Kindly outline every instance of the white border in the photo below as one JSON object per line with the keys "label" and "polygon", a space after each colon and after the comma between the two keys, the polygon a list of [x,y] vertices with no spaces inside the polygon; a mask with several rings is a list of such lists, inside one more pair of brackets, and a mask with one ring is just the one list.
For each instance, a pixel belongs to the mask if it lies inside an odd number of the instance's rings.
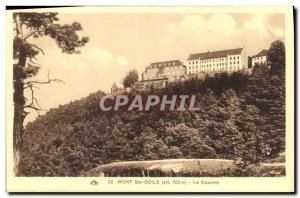
{"label": "white border", "polygon": [[[299,9],[300,5],[299,1],[293,0],[281,0],[263,1],[259,0],[243,1],[227,0],[226,2],[221,0],[200,1],[192,0],[187,0],[183,1],[177,0],[169,1],[157,0],[145,1],[138,2],[134,0],[119,0],[115,1],[109,0],[96,1],[90,0],[79,0],[75,2],[72,0],[63,0],[65,1],[57,0],[33,0],[29,2],[25,1],[27,6],[34,5],[95,5],[127,5],[125,6],[134,5],[173,5],[177,6],[184,5],[188,6],[189,5],[219,5],[217,6],[226,5],[273,5],[271,6],[280,5],[293,5]],[[2,159],[2,166],[4,168],[5,158],[5,142],[6,138],[4,138],[5,126],[5,107],[6,109],[5,100],[5,80],[6,68],[5,33],[7,31],[0,31],[0,44],[1,42],[0,52],[1,56],[0,60],[2,63],[0,67],[0,102],[1,106],[0,123],[1,131],[3,135],[0,139],[0,143],[1,147],[0,152],[0,156]],[[10,196],[5,192],[5,170],[6,169],[2,168],[0,173],[1,175],[1,189],[0,193],[1,197],[6,197]],[[19,5],[21,1],[13,0],[0,1],[2,13],[5,13],[5,5]],[[1,30],[5,30],[5,14],[0,14],[0,20]],[[296,23],[296,28],[299,24],[298,17],[295,19]],[[298,57],[300,51],[294,56]],[[25,5],[24,0],[20,4]],[[299,39],[296,45],[299,46]],[[297,92],[299,93],[299,83]],[[298,117],[297,121],[300,121],[300,118]],[[215,195],[212,197],[216,197],[219,195]],[[84,198],[84,195],[79,196]],[[299,69],[297,73],[299,76]],[[256,197],[263,197],[261,195]],[[299,134],[298,139],[299,141]]]}

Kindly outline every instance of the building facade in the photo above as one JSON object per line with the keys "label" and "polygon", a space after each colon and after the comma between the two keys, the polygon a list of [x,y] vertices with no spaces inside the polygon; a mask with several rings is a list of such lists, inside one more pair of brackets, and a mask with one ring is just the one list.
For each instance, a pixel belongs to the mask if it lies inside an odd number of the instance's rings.
{"label": "building facade", "polygon": [[151,63],[149,66],[147,66],[145,70],[142,74],[142,81],[152,80],[150,81],[152,81],[156,79],[167,79],[168,82],[173,82],[179,80],[183,80],[185,76],[186,72],[186,66],[182,64],[183,63],[178,60],[171,60],[173,61],[168,61]]}
{"label": "building facade", "polygon": [[203,73],[207,73],[214,72],[212,73],[222,72],[226,72],[224,71],[231,72],[241,70],[245,68],[247,64],[246,63],[245,52],[243,48],[235,48],[237,49],[232,49],[217,51],[193,54],[190,55],[186,63],[185,64],[187,67],[187,74],[195,74],[203,72]]}
{"label": "building facade", "polygon": [[166,86],[168,83],[168,78],[161,78],[157,79],[154,79],[142,80],[137,83],[134,87],[135,90],[148,90],[153,88],[154,89],[160,89],[166,87]]}
{"label": "building facade", "polygon": [[252,56],[252,67],[255,67],[253,66],[257,65],[267,64],[267,56],[268,50],[264,50],[266,49],[263,50],[256,55],[254,56]]}

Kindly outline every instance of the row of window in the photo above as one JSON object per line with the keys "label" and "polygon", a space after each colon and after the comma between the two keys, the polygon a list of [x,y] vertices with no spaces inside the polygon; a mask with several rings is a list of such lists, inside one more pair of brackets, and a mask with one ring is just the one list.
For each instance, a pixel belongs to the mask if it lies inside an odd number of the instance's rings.
{"label": "row of window", "polygon": [[[199,63],[207,63],[221,61],[225,61],[228,59],[226,58],[215,58],[213,59],[207,59],[199,61]],[[239,60],[240,58],[240,56],[230,56],[229,59],[232,60],[237,60],[235,59]],[[198,60],[193,60],[195,61],[189,61],[190,66],[191,65],[194,64],[198,64]]]}
{"label": "row of window", "polygon": [[154,67],[160,66],[158,67],[163,66],[173,66],[171,65],[175,66],[176,64],[176,62],[171,62],[167,63],[163,63],[153,64]]}
{"label": "row of window", "polygon": [[235,64],[239,64],[239,61],[235,62],[237,61],[233,61],[233,62],[230,62],[230,66],[232,63]]}
{"label": "row of window", "polygon": [[254,64],[261,64],[259,65],[263,64],[263,61],[255,61]]}
{"label": "row of window", "polygon": [[237,56],[231,56],[230,59],[231,60],[239,59],[241,57]]}
{"label": "row of window", "polygon": [[[170,69],[180,68],[179,67],[183,65],[174,66],[164,65],[163,66]],[[157,65],[159,64],[154,64],[152,65],[151,65],[147,68],[152,69],[162,67]]]}
{"label": "row of window", "polygon": [[263,60],[263,57],[256,57],[258,58],[253,58],[254,62],[256,59],[258,61],[259,60]]}
{"label": "row of window", "polygon": [[[224,71],[228,70],[224,67],[222,68],[212,68],[204,69],[199,71],[199,70],[198,69],[189,71],[189,74],[196,73],[200,72],[201,71],[207,71],[205,72],[210,71]],[[234,71],[239,69],[238,65],[237,67],[229,67],[228,71]]]}
{"label": "row of window", "polygon": [[[227,66],[227,63],[216,63],[218,64],[213,64],[201,65],[200,68],[209,68],[217,66]],[[230,65],[235,64],[233,65],[238,64],[241,62],[237,61],[234,61],[229,63]],[[189,69],[194,69],[196,67],[197,70],[198,66],[198,65],[194,66],[189,66]]]}
{"label": "row of window", "polygon": [[203,63],[213,62],[222,61],[226,61],[227,58],[215,58],[213,59],[208,59],[200,61]]}

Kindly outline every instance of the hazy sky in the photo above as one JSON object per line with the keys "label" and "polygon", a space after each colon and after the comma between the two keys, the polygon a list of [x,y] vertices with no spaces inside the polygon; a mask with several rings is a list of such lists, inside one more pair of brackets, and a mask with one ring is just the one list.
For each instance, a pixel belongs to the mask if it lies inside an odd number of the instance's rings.
{"label": "hazy sky", "polygon": [[[52,78],[58,78],[63,80],[65,84],[42,85],[40,89],[36,90],[36,95],[42,108],[46,110],[86,96],[90,93],[100,90],[109,91],[114,81],[119,85],[121,80],[130,69],[136,68],[141,74],[146,66],[152,62],[176,59],[185,61],[190,53],[194,53],[240,47],[245,47],[247,55],[253,55],[264,49],[269,48],[271,42],[277,39],[284,40],[284,14],[166,14],[125,14],[59,14],[60,23],[71,23],[75,21],[80,22],[84,28],[80,35],[89,37],[90,41],[85,47],[81,48],[81,54],[77,55],[62,54],[60,49],[56,45],[54,41],[48,38],[31,40],[44,49],[45,56],[39,55],[38,60],[42,68],[35,79],[46,80],[48,70]],[[34,111],[28,116],[27,121],[33,120],[37,115]]]}

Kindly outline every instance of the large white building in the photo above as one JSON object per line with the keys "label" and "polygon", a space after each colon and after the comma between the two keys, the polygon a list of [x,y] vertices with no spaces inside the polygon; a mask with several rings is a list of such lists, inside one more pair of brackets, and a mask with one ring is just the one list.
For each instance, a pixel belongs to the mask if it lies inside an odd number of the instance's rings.
{"label": "large white building", "polygon": [[253,66],[257,65],[267,64],[267,56],[268,50],[264,50],[266,49],[263,50],[256,55],[254,56],[252,56],[252,67],[255,67]]}
{"label": "large white building", "polygon": [[230,49],[218,51],[199,53],[195,54],[191,54],[185,64],[187,67],[187,74],[194,74],[202,72],[206,73],[213,72],[219,72],[226,71],[231,72],[241,70],[246,68],[247,67],[244,49],[242,48],[237,48],[235,49]]}
{"label": "large white building", "polygon": [[174,81],[183,79],[185,74],[186,74],[186,66],[182,64],[183,63],[178,60],[171,60],[173,61],[168,61],[151,63],[149,66],[148,65],[142,75],[142,79],[143,81],[148,80],[163,79],[167,78],[168,80],[168,82],[174,82]]}

